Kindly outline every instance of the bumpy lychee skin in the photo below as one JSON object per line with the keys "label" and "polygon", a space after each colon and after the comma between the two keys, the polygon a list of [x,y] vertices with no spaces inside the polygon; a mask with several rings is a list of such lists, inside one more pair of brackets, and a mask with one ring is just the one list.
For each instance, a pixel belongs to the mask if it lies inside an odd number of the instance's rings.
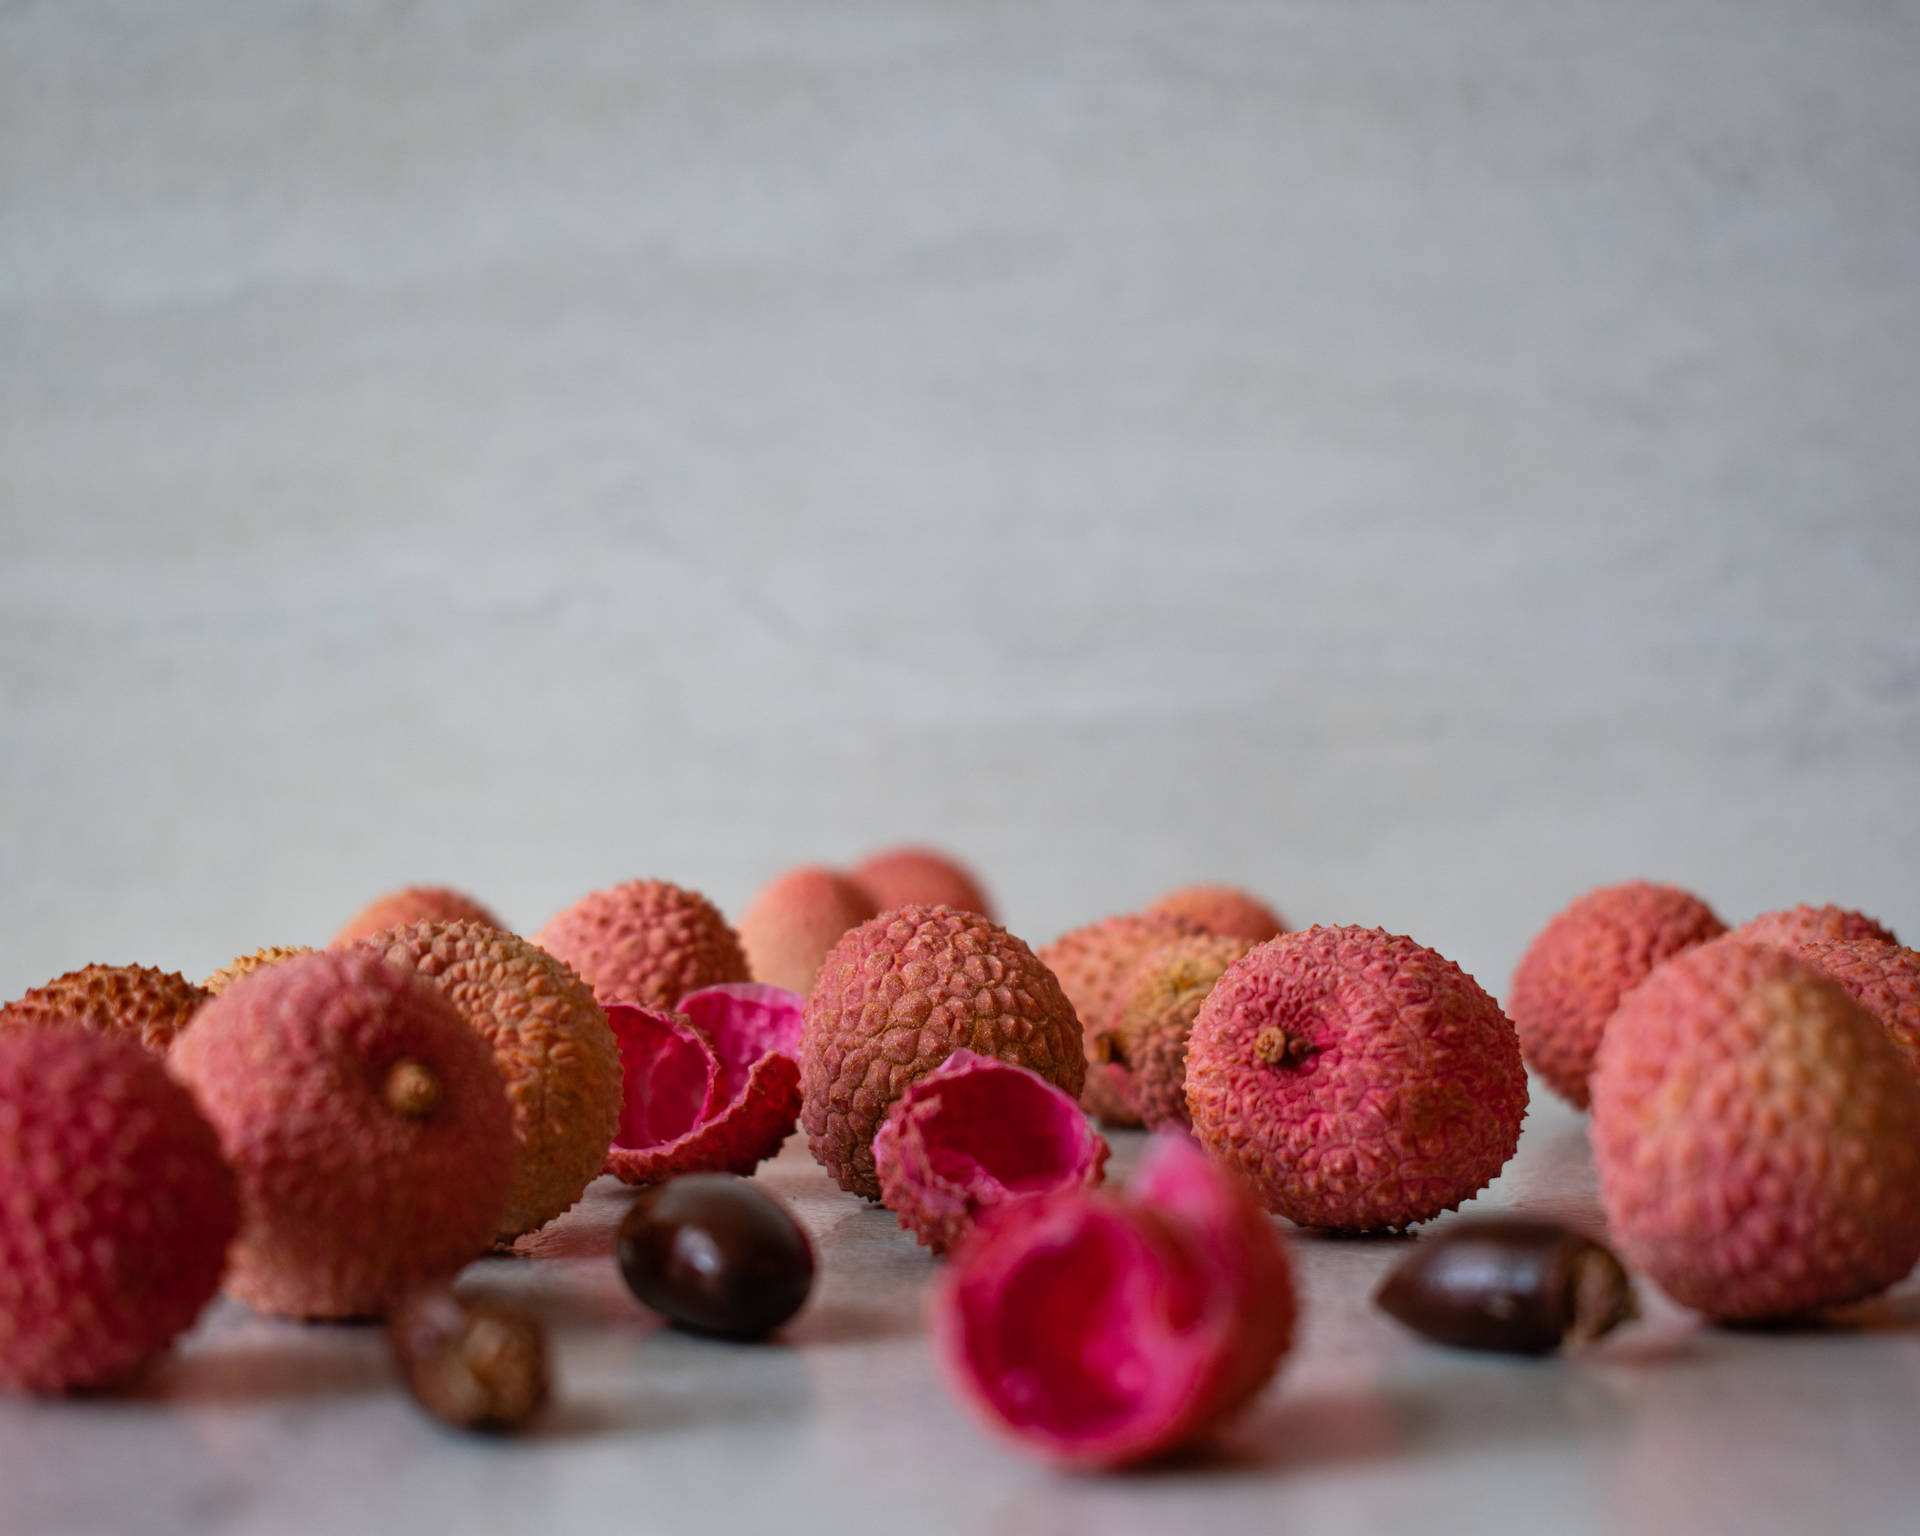
{"label": "bumpy lychee skin", "polygon": [[739,933],[754,980],[808,995],[821,962],[834,944],[849,929],[877,915],[879,907],[861,886],[822,866],[804,866],[786,872],[763,888],[739,918]]}
{"label": "bumpy lychee skin", "polygon": [[844,1189],[877,1201],[881,1195],[872,1150],[873,1138],[899,1095],[961,1048],[1029,1068],[1068,1094],[1079,1095],[1086,1071],[1078,1017],[1054,975],[1021,940],[979,914],[946,907],[905,906],[884,912],[843,936],[823,963],[807,1007],[801,1042],[802,1116],[812,1153]]}
{"label": "bumpy lychee skin", "polygon": [[213,1129],[158,1058],[132,1040],[55,1027],[0,1035],[0,1388],[46,1393],[108,1384],[132,1372],[190,1326],[216,1291],[239,1217],[238,1195]]}
{"label": "bumpy lychee skin", "polygon": [[251,974],[286,960],[315,952],[310,946],[266,946],[234,959],[226,966],[208,976],[201,984],[210,994],[219,995],[236,982]]}
{"label": "bumpy lychee skin", "polygon": [[300,1317],[378,1316],[412,1286],[445,1278],[484,1251],[492,1240],[512,1182],[515,1154],[512,1114],[488,1045],[429,980],[362,947],[292,959],[241,981],[206,1006],[169,1054],[168,1065],[198,1099],[240,1181],[243,1217],[227,1280],[228,1291],[263,1312]]}
{"label": "bumpy lychee skin", "polygon": [[1899,943],[1892,931],[1864,913],[1831,905],[1816,906],[1804,905],[1762,914],[1732,930],[1731,936],[1743,942],[1761,943],[1790,948],[1806,943],[1828,940],[1870,940],[1891,944]]}
{"label": "bumpy lychee skin", "polygon": [[42,1027],[49,1024],[70,1024],[98,1033],[128,1036],[157,1054],[163,1054],[211,994],[179,974],[137,965],[117,966],[95,964],[64,974],[0,1009],[0,1030]]}
{"label": "bumpy lychee skin", "polygon": [[1168,892],[1155,901],[1148,910],[1190,918],[1209,933],[1243,938],[1255,942],[1263,942],[1286,931],[1285,919],[1251,892],[1229,885],[1204,883],[1182,886]]}
{"label": "bumpy lychee skin", "polygon": [[1801,944],[1793,953],[1837,982],[1887,1029],[1916,1079],[1920,1079],[1920,951],[1874,940],[1827,940]]}
{"label": "bumpy lychee skin", "polygon": [[1347,1231],[1395,1230],[1431,1218],[1473,1196],[1498,1174],[1515,1149],[1528,1100],[1525,1072],[1513,1027],[1493,999],[1452,962],[1405,937],[1353,927],[1317,927],[1269,941],[1232,965],[1207,998],[1192,1027],[1187,1066],[1188,1105],[1195,1133],[1209,1152],[1250,1179],[1269,1209],[1301,1225]]}
{"label": "bumpy lychee skin", "polygon": [[1119,986],[1147,952],[1178,937],[1202,934],[1205,930],[1193,919],[1169,913],[1146,912],[1117,915],[1067,932],[1039,952],[1039,958],[1057,976],[1082,1023],[1089,1066],[1081,1103],[1108,1126],[1137,1126],[1143,1123],[1132,1095],[1130,1075],[1124,1066],[1100,1058],[1097,1038],[1109,1020]]}
{"label": "bumpy lychee skin", "polygon": [[366,940],[367,946],[429,978],[491,1047],[511,1105],[518,1152],[514,1182],[494,1237],[503,1244],[538,1228],[571,1207],[602,1168],[621,1114],[622,1082],[619,1051],[605,1013],[584,981],[550,954],[522,938],[478,922],[423,922]]}
{"label": "bumpy lychee skin", "polygon": [[945,905],[994,919],[996,914],[993,903],[975,874],[954,858],[935,849],[915,844],[884,849],[869,856],[849,872],[849,878],[868,893],[878,912],[905,905]]}
{"label": "bumpy lychee skin", "polygon": [[1886,1031],[1836,983],[1784,950],[1723,939],[1673,958],[1624,1001],[1607,1028],[1593,1072],[1592,1141],[1610,1231],[1624,1256],[1677,1301],[1718,1319],[1749,1322],[1786,1318],[1868,1296],[1903,1278],[1920,1258],[1920,1090]]}
{"label": "bumpy lychee skin", "polygon": [[1699,898],[1674,886],[1635,881],[1590,890],[1553,918],[1532,941],[1515,970],[1505,1008],[1518,1033],[1525,1061],[1560,1095],[1582,1109],[1588,1104],[1588,1075],[1604,1029],[1620,1000],[1668,957],[1727,932],[1724,922]]}
{"label": "bumpy lychee skin", "polygon": [[1124,1068],[1130,1075],[1134,1103],[1147,1127],[1154,1130],[1187,1129],[1190,1125],[1185,1088],[1187,1051],[1192,1024],[1205,1000],[1227,969],[1255,946],[1246,938],[1211,933],[1178,939],[1149,951],[1119,986],[1109,1018],[1096,1043],[1096,1056]]}
{"label": "bumpy lychee skin", "polygon": [[350,944],[384,931],[426,921],[470,921],[501,929],[505,925],[488,908],[465,894],[446,887],[414,886],[390,893],[375,900],[354,916],[334,937],[334,946]]}
{"label": "bumpy lychee skin", "polygon": [[554,916],[533,940],[584,978],[602,1005],[628,1001],[648,1008],[673,1010],[688,993],[710,986],[751,981],[750,969],[738,936],[714,905],[700,894],[663,881],[637,880],[593,893]]}

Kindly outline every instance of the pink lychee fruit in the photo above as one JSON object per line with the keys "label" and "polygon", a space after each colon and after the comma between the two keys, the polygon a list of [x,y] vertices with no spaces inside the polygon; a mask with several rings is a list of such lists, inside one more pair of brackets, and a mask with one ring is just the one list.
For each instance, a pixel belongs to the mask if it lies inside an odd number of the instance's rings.
{"label": "pink lychee fruit", "polygon": [[212,1127],[158,1058],[133,1039],[56,1025],[0,1034],[0,1388],[46,1393],[105,1385],[130,1374],[192,1324],[217,1289],[240,1214],[236,1186]]}
{"label": "pink lychee fruit", "polygon": [[1885,1027],[1916,1078],[1920,1078],[1920,951],[1875,940],[1824,940],[1800,944],[1793,953],[1838,983]]}
{"label": "pink lychee fruit", "polygon": [[1506,1005],[1526,1061],[1561,1096],[1582,1109],[1588,1104],[1588,1074],[1603,1031],[1620,1000],[1667,957],[1726,932],[1725,925],[1701,899],[1674,886],[1635,881],[1590,890],[1553,918],[1530,943],[1513,974]]}
{"label": "pink lychee fruit", "polygon": [[1110,1149],[1072,1098],[1031,1070],[961,1049],[901,1094],[874,1140],[874,1156],[883,1202],[920,1243],[941,1254],[959,1245],[984,1211],[1013,1199],[1099,1184]]}
{"label": "pink lychee fruit", "polygon": [[154,1054],[163,1054],[212,994],[179,974],[145,966],[92,964],[59,976],[0,1008],[0,1031],[63,1024],[136,1039]]}
{"label": "pink lychee fruit", "polygon": [[1515,1150],[1527,1104],[1527,1081],[1514,1028],[1491,997],[1451,961],[1405,937],[1354,927],[1317,927],[1271,940],[1232,965],[1209,994],[1193,1025],[1187,1060],[1187,1097],[1195,1134],[1210,1153],[1248,1178],[1268,1209],[1304,1226],[1356,1232],[1404,1228],[1455,1207],[1493,1180]]}
{"label": "pink lychee fruit", "polygon": [[533,940],[586,979],[603,1006],[622,1001],[657,1010],[673,1010],[688,993],[710,986],[751,981],[749,966],[738,936],[713,904],[698,893],[660,880],[636,880],[589,894],[554,916]]}
{"label": "pink lychee fruit", "polygon": [[452,888],[433,886],[412,886],[379,897],[362,909],[333,937],[334,946],[353,943],[381,932],[422,922],[477,922],[499,930],[506,925],[480,902]]}
{"label": "pink lychee fruit", "polygon": [[1095,1059],[1126,1071],[1134,1104],[1149,1130],[1189,1129],[1185,1082],[1187,1054],[1192,1024],[1205,1000],[1227,969],[1255,946],[1249,939],[1209,933],[1182,937],[1148,951],[1118,987],[1107,1023],[1095,1041]]}
{"label": "pink lychee fruit", "polygon": [[849,878],[868,894],[878,912],[905,905],[932,906],[945,905],[993,919],[996,911],[986,891],[974,873],[950,855],[926,846],[904,845],[875,852],[849,872]]}
{"label": "pink lychee fruit", "polygon": [[1762,914],[1731,930],[1730,937],[1743,942],[1761,943],[1790,948],[1806,943],[1827,940],[1870,940],[1891,944],[1899,943],[1892,931],[1864,913],[1831,905],[1803,905]]}
{"label": "pink lychee fruit", "polygon": [[754,979],[808,996],[816,973],[829,950],[847,930],[875,916],[880,909],[864,889],[834,871],[820,866],[805,866],[788,871],[763,888],[739,918],[739,933]]}
{"label": "pink lychee fruit", "polygon": [[1748,1322],[1781,1319],[1868,1296],[1903,1278],[1920,1258],[1920,1089],[1886,1030],[1837,984],[1788,951],[1726,938],[1675,956],[1625,999],[1605,1032],[1592,1077],[1592,1141],[1609,1228],[1623,1255],[1677,1301],[1717,1319]]}
{"label": "pink lychee fruit", "polygon": [[1148,1460],[1202,1440],[1246,1405],[1271,1378],[1291,1345],[1296,1309],[1291,1267],[1281,1238],[1237,1177],[1211,1162],[1183,1136],[1156,1137],[1124,1194],[1077,1189],[1018,1200],[991,1209],[932,1290],[932,1328],[945,1374],[978,1419],[1029,1454],[1069,1468],[1112,1468]]}
{"label": "pink lychee fruit", "polygon": [[1285,921],[1277,912],[1250,892],[1232,885],[1203,883],[1181,886],[1159,897],[1148,910],[1190,918],[1209,933],[1263,942],[1287,930]]}

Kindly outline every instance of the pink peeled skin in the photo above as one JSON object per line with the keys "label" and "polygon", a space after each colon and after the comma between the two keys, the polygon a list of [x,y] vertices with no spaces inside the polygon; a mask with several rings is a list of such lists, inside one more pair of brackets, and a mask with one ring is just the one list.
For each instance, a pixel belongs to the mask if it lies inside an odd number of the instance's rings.
{"label": "pink peeled skin", "polygon": [[687,1171],[723,1171],[746,1175],[778,1149],[797,1122],[800,1100],[798,1057],[802,1002],[796,993],[754,982],[713,986],[688,994],[674,1014],[625,1003],[607,1004],[606,1013],[620,1049],[624,1087],[624,1111],[604,1168],[629,1184],[648,1185]]}
{"label": "pink peeled skin", "polygon": [[1279,1234],[1237,1175],[1211,1162],[1188,1137],[1175,1133],[1156,1137],[1124,1195],[1082,1189],[1011,1202],[988,1211],[934,1289],[933,1328],[946,1373],[979,1418],[1035,1456],[1075,1469],[1113,1468],[1157,1457],[1201,1439],[1249,1402],[1271,1377],[1290,1346],[1297,1309],[1290,1265]]}
{"label": "pink peeled skin", "polygon": [[951,1250],[966,1237],[983,1211],[1016,1198],[1099,1184],[1109,1152],[1108,1143],[1093,1129],[1076,1100],[1026,1068],[961,1049],[910,1088],[895,1103],[872,1144],[883,1202],[919,1242],[940,1254]]}

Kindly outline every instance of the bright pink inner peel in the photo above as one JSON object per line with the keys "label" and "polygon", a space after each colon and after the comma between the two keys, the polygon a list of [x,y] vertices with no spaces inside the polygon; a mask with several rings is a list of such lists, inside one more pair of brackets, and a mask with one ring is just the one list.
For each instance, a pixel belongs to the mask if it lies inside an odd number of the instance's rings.
{"label": "bright pink inner peel", "polygon": [[646,1147],[672,1141],[692,1130],[703,1119],[711,1116],[721,1099],[723,1072],[721,1062],[705,1036],[674,1016],[628,1004],[616,1004],[605,1010],[619,1047],[625,1097],[615,1141],[618,1146]]}

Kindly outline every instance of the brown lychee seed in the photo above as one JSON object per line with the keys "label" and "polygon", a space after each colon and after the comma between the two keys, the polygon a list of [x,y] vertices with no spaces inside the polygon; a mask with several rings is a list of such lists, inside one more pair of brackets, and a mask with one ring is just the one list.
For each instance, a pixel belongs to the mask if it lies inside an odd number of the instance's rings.
{"label": "brown lychee seed", "polygon": [[145,966],[93,964],[61,975],[0,1009],[0,1029],[33,1028],[61,1025],[132,1038],[157,1054],[163,1054],[212,994],[179,974]]}
{"label": "brown lychee seed", "polygon": [[545,1332],[534,1317],[496,1300],[465,1300],[445,1288],[429,1287],[410,1294],[389,1314],[388,1337],[393,1357],[413,1398],[432,1416],[457,1430],[508,1433],[525,1425],[549,1400],[551,1388]]}
{"label": "brown lychee seed", "polygon": [[217,996],[236,982],[251,974],[286,960],[316,952],[309,946],[266,946],[234,959],[226,966],[205,978],[201,985],[210,993]]}

